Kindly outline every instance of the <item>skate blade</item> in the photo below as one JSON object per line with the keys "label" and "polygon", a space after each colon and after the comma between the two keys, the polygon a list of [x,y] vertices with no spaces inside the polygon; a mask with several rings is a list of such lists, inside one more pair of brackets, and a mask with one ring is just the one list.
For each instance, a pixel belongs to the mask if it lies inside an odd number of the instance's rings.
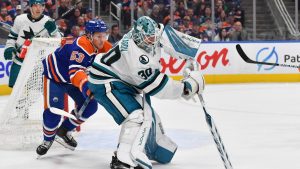
{"label": "skate blade", "polygon": [[42,156],[43,155],[37,155],[36,159],[39,160]]}
{"label": "skate blade", "polygon": [[60,144],[64,147],[70,150],[74,151],[75,149],[75,147],[70,146],[61,139],[59,138],[55,138],[55,141]]}

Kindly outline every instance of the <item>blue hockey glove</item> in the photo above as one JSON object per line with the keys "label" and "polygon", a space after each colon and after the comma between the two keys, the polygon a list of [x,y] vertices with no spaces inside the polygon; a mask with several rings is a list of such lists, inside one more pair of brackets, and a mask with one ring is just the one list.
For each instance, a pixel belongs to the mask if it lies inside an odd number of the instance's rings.
{"label": "blue hockey glove", "polygon": [[92,93],[88,87],[88,82],[87,81],[85,82],[84,83],[81,87],[81,89],[80,89],[84,97],[86,98],[90,96],[91,96]]}

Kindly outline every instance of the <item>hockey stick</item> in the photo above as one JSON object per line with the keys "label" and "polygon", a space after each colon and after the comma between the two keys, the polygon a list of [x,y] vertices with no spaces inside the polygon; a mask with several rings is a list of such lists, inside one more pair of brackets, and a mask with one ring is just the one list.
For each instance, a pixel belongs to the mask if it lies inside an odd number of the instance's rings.
{"label": "hockey stick", "polygon": [[63,116],[70,118],[74,120],[78,120],[81,116],[83,112],[86,108],[88,104],[93,96],[92,95],[88,97],[87,97],[84,102],[82,106],[78,112],[75,108],[75,115],[77,116],[75,116],[72,114],[60,109],[54,107],[50,107],[50,111],[55,114]]}
{"label": "hockey stick", "polygon": [[63,110],[53,107],[49,108],[52,113],[63,116],[70,118],[74,120],[78,120],[74,115]]}
{"label": "hockey stick", "polygon": [[287,67],[296,68],[300,68],[300,66],[293,65],[283,64],[276,63],[262,62],[251,60],[245,53],[242,48],[240,44],[237,44],[236,47],[236,49],[239,54],[244,61],[248,63],[257,64],[269,65],[276,66]]}
{"label": "hockey stick", "polygon": [[12,26],[6,23],[2,22],[0,22],[0,26],[6,30],[4,31],[10,32],[10,30]]}
{"label": "hockey stick", "polygon": [[220,155],[224,165],[226,169],[233,169],[232,165],[229,159],[229,157],[226,151],[223,143],[219,133],[213,120],[209,113],[208,113],[206,109],[204,100],[202,95],[200,93],[198,96],[205,114],[206,121],[210,129],[212,135],[215,142]]}
{"label": "hockey stick", "polygon": [[[210,114],[207,112],[204,100],[202,94],[198,94],[198,97],[200,101],[205,114],[206,122],[208,125],[211,132],[213,138],[215,142],[221,158],[226,169],[233,169],[231,162],[230,163],[229,157],[225,149],[225,147],[219,134],[215,124]],[[184,71],[183,74],[184,77],[187,78],[191,75],[190,74],[191,70],[199,70],[199,65],[194,60],[190,59],[188,60],[186,60],[187,66]],[[193,96],[192,97],[193,99]]]}

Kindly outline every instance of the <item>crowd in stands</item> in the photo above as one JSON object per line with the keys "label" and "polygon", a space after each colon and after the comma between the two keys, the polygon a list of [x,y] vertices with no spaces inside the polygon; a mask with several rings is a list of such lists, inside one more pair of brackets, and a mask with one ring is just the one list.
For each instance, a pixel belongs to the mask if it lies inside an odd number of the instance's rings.
{"label": "crowd in stands", "polygon": [[[205,41],[218,41],[241,40],[247,40],[247,32],[243,29],[244,21],[244,12],[240,5],[240,0],[215,0],[215,16],[213,21],[211,17],[212,12],[211,5],[211,0],[175,0],[174,22],[172,27],[184,33],[204,40]],[[85,29],[84,26],[86,22],[92,19],[92,10],[85,7],[81,3],[78,4],[76,9],[57,21],[59,28],[64,34],[64,36],[79,36],[83,34]],[[144,15],[149,16],[157,22],[165,24],[169,24],[171,19],[170,16],[170,0],[136,0],[134,14],[135,19]],[[0,4],[1,6],[0,21],[12,25],[15,17],[21,14],[21,9],[20,0],[2,0]],[[53,18],[57,18],[56,15],[61,16],[72,7],[72,0],[58,0],[59,4],[55,4],[55,0],[45,0],[45,14]],[[119,5],[122,9],[122,19],[123,27],[127,30],[129,30],[131,26],[131,21],[130,0],[112,0],[114,3]],[[101,1],[101,7],[102,13],[108,13],[110,1],[106,0]],[[23,0],[24,6],[24,13],[29,12],[28,0]],[[119,29],[118,25],[114,25],[114,29]],[[118,34],[117,39],[121,38]],[[58,11],[56,14],[56,7]]]}

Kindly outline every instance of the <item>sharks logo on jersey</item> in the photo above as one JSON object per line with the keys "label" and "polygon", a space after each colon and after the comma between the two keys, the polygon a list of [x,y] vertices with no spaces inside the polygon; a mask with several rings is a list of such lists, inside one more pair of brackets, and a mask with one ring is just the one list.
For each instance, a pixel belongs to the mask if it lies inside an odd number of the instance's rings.
{"label": "sharks logo on jersey", "polygon": [[142,55],[139,57],[139,61],[143,64],[145,64],[149,63],[149,59],[146,55]]}
{"label": "sharks logo on jersey", "polygon": [[31,39],[34,35],[34,33],[31,27],[29,27],[30,30],[29,31],[23,30],[24,36],[20,36],[24,39]]}

